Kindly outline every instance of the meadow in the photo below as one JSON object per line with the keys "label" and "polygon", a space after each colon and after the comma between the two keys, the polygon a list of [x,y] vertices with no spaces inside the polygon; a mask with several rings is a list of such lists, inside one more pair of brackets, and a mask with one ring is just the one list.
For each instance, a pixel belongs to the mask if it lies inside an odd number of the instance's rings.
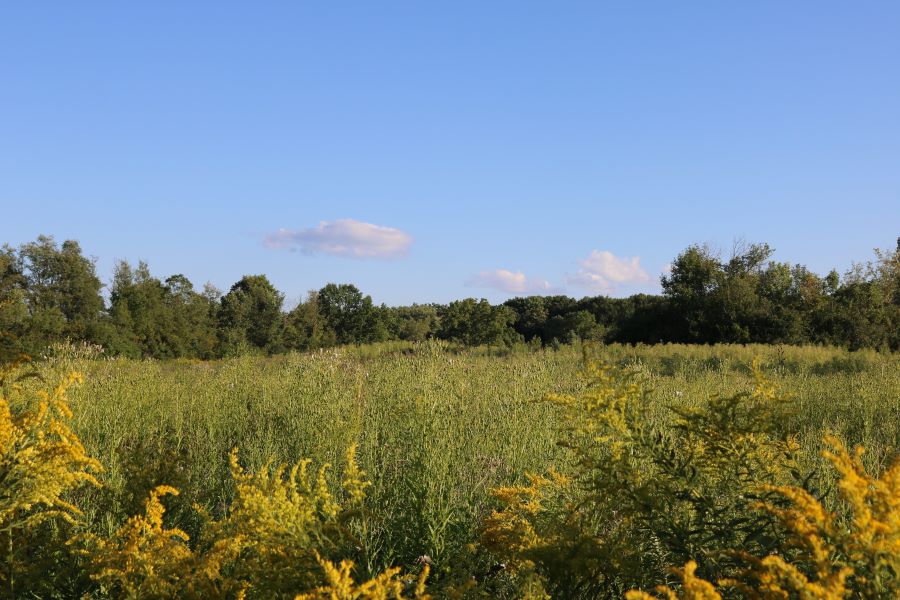
{"label": "meadow", "polygon": [[[821,456],[826,432],[850,446],[864,445],[863,463],[870,473],[882,473],[897,457],[900,434],[900,355],[866,350],[851,352],[838,348],[751,345],[561,346],[557,348],[461,349],[439,341],[414,344],[389,343],[268,357],[248,356],[215,361],[107,359],[95,355],[89,347],[62,347],[31,366],[41,377],[20,384],[35,389],[77,370],[85,381],[68,392],[72,430],[83,443],[87,455],[101,462],[100,485],[80,488],[68,497],[85,512],[81,526],[101,537],[113,537],[129,516],[143,512],[146,498],[157,485],[171,485],[181,493],[166,500],[165,526],[182,530],[192,539],[201,539],[204,519],[222,519],[234,502],[235,482],[230,474],[229,453],[236,448],[246,473],[265,473],[270,466],[312,459],[312,465],[342,465],[347,449],[355,445],[357,462],[370,484],[363,504],[365,517],[354,526],[356,577],[371,578],[393,566],[417,573],[426,562],[431,568],[431,581],[458,582],[456,594],[527,596],[490,544],[482,545],[486,521],[504,500],[495,491],[505,486],[528,485],[527,473],[574,474],[585,467],[583,458],[566,443],[566,417],[559,404],[544,397],[577,397],[591,388],[583,370],[594,358],[619,369],[648,394],[639,419],[655,431],[670,431],[682,415],[711,401],[753,389],[756,380],[751,365],[755,357],[768,381],[791,395],[791,410],[779,415],[779,423],[800,448],[794,469],[815,487],[825,508],[840,509],[839,478]],[[550,592],[550,596],[587,596],[587,591]],[[72,589],[85,583],[74,576],[67,576]]]}

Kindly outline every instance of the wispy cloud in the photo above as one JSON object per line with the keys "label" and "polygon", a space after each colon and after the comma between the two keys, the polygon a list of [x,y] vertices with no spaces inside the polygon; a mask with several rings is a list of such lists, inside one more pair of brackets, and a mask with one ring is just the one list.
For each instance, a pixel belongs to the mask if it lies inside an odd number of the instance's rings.
{"label": "wispy cloud", "polygon": [[529,278],[522,271],[514,272],[503,269],[482,271],[466,281],[467,286],[489,288],[512,294],[531,294],[550,293],[555,290],[547,280],[536,278]]}
{"label": "wispy cloud", "polygon": [[567,283],[584,288],[596,293],[613,293],[622,285],[633,285],[650,283],[651,278],[648,274],[640,265],[640,257],[618,257],[608,251],[593,250],[587,258],[579,261],[581,267],[575,275],[567,278]]}
{"label": "wispy cloud", "polygon": [[355,258],[395,258],[405,256],[413,240],[412,236],[399,229],[367,223],[351,219],[342,219],[331,221],[322,221],[316,227],[297,230],[281,229],[276,232],[265,235],[263,242],[269,248],[297,250],[310,254],[325,254]]}

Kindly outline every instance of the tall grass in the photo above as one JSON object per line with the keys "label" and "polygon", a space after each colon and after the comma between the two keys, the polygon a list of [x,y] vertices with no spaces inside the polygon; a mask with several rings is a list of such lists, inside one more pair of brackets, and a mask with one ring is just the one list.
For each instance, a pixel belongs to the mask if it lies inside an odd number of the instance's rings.
{"label": "tall grass", "polygon": [[900,359],[895,355],[817,347],[730,346],[607,346],[599,348],[564,347],[557,351],[522,348],[500,353],[486,349],[466,351],[435,343],[370,346],[273,357],[241,357],[214,362],[106,360],[88,359],[60,351],[37,367],[50,382],[74,369],[85,373],[85,384],[72,392],[73,427],[90,454],[106,466],[103,490],[86,490],[83,505],[102,534],[112,533],[126,517],[140,511],[147,494],[158,484],[174,485],[182,494],[169,502],[170,524],[194,535],[199,527],[193,501],[220,513],[234,495],[227,457],[236,446],[246,467],[253,472],[268,462],[291,463],[304,457],[337,464],[348,446],[358,444],[358,460],[373,484],[366,504],[371,516],[365,532],[367,571],[373,574],[391,565],[411,564],[425,554],[436,564],[445,564],[478,536],[477,525],[491,507],[490,490],[552,465],[564,472],[571,467],[558,444],[558,415],[551,405],[539,401],[546,393],[577,393],[583,384],[576,375],[582,367],[582,352],[601,354],[610,362],[635,369],[654,393],[647,419],[663,425],[673,418],[669,406],[695,406],[714,395],[730,395],[751,386],[750,360],[758,356],[766,373],[796,395],[797,413],[791,417],[811,470],[816,468],[824,431],[834,432],[852,445],[865,444],[867,467],[885,467],[900,444]]}

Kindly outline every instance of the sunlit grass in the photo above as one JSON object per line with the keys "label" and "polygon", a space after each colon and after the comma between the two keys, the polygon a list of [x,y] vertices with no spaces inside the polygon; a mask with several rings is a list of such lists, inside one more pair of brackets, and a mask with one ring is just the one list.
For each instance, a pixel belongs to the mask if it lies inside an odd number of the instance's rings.
{"label": "sunlit grass", "polygon": [[[137,509],[148,491],[160,484],[176,485],[182,493],[171,512],[173,524],[193,534],[192,500],[215,511],[231,499],[227,455],[238,446],[243,460],[252,470],[271,460],[289,463],[304,457],[337,464],[348,446],[358,444],[359,461],[374,483],[368,505],[375,517],[367,534],[371,572],[427,555],[438,561],[474,539],[477,523],[490,507],[490,489],[553,465],[565,472],[565,456],[558,446],[554,408],[538,401],[544,394],[577,392],[582,348],[530,351],[524,348],[500,353],[486,349],[465,351],[435,343],[370,346],[267,358],[247,357],[211,362],[54,359],[39,366],[49,380],[77,368],[85,373],[85,385],[73,391],[74,426],[89,452],[106,466],[106,492],[92,497],[97,511],[112,511],[109,528]],[[883,467],[900,444],[900,371],[897,356],[818,347],[724,346],[613,346],[591,349],[613,363],[634,367],[653,390],[654,403],[646,418],[664,422],[672,416],[666,405],[690,406],[717,394],[730,395],[751,385],[750,361],[758,355],[765,371],[796,396],[795,428],[809,460],[816,460],[825,430],[867,447],[866,466]]]}

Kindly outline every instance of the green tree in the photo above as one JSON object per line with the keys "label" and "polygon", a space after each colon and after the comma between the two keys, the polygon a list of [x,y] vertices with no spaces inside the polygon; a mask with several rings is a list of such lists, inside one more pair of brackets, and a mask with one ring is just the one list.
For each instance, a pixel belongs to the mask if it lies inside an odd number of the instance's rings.
{"label": "green tree", "polygon": [[146,263],[142,262],[133,270],[127,262],[121,261],[116,268],[112,287],[110,312],[123,340],[123,353],[133,353],[136,348],[140,355],[161,358],[196,356],[195,348],[192,343],[193,323],[185,313],[193,292],[190,282],[179,275],[166,281],[174,281],[174,289],[152,276]]}
{"label": "green tree", "polygon": [[26,302],[25,278],[21,271],[18,258],[13,248],[5,244],[0,250],[0,363],[14,360],[20,357],[24,350],[22,339],[26,329],[28,313]]}
{"label": "green tree", "polygon": [[351,284],[337,284],[329,283],[318,291],[318,303],[319,309],[329,327],[334,333],[339,344],[376,342],[386,340],[388,335],[381,309],[375,306],[370,296],[362,294],[358,288]]}
{"label": "green tree", "polygon": [[878,347],[886,344],[890,325],[888,316],[884,310],[884,299],[882,291],[875,282],[863,280],[845,282],[835,294],[836,304],[833,322],[835,343],[846,345],[853,350],[865,347]]}
{"label": "green tree", "polygon": [[402,340],[411,341],[423,341],[433,336],[436,332],[438,324],[438,316],[437,309],[432,305],[414,304],[410,306],[405,306],[388,309],[389,330],[391,337]]}
{"label": "green tree", "polygon": [[517,313],[507,306],[493,306],[485,299],[477,300],[472,297],[464,300],[452,302],[442,311],[439,337],[472,346],[483,345],[507,345],[521,338],[512,327]]}
{"label": "green tree", "polygon": [[532,296],[521,298],[513,298],[503,304],[515,312],[514,330],[528,342],[538,336],[544,344],[551,338],[546,337],[545,330],[550,314],[543,297],[539,296]]}
{"label": "green tree", "polygon": [[135,270],[126,261],[120,261],[115,269],[111,294],[110,315],[117,331],[116,348],[119,353],[131,356],[148,356],[156,358],[191,357],[210,358],[214,355],[217,341],[212,301],[202,295],[195,292],[190,281],[182,275],[170,276],[164,283],[152,276],[146,263],[140,262]]}
{"label": "green tree", "polygon": [[98,341],[104,305],[100,292],[102,285],[95,272],[94,262],[84,256],[77,241],[67,240],[59,247],[51,236],[41,236],[35,241],[22,246],[19,253],[23,272],[26,280],[26,301],[29,313],[28,345],[33,352],[52,342],[67,339],[78,341]]}
{"label": "green tree", "polygon": [[[708,322],[712,330],[712,338],[700,341],[717,342],[745,343],[760,340],[760,332],[767,328],[765,320],[769,314],[764,301],[760,294],[760,283],[766,272],[763,266],[774,251],[766,244],[754,244],[746,245],[741,242],[736,245],[730,260],[722,265],[722,271],[717,280],[717,286],[712,295],[708,304]],[[769,267],[773,274],[772,280],[773,286],[781,286],[785,291],[790,289],[790,265],[784,265],[788,269],[782,272],[780,264],[774,265],[770,263]]]}
{"label": "green tree", "polygon": [[814,315],[825,300],[825,280],[802,265],[795,265],[792,270],[794,304],[792,317],[794,330],[798,331],[797,343],[809,343],[817,341],[814,329]]}
{"label": "green tree", "polygon": [[550,338],[566,342],[571,342],[576,340],[591,341],[603,340],[604,328],[596,322],[594,315],[585,310],[571,311],[564,316],[558,315],[551,318],[547,323],[546,330]]}
{"label": "green tree", "polygon": [[814,315],[817,330],[826,342],[846,345],[852,349],[867,347],[900,349],[900,292],[900,239],[897,248],[893,253],[876,249],[876,261],[863,264],[856,264],[840,278],[833,271],[824,281],[824,293],[826,298]]}
{"label": "green tree", "polygon": [[179,348],[183,356],[188,356],[206,359],[213,358],[217,349],[215,293],[212,298],[205,294],[197,293],[192,284],[184,275],[176,274],[166,279],[164,286],[165,293],[164,300],[176,331],[180,332]]}
{"label": "green tree", "polygon": [[882,302],[886,325],[884,344],[895,350],[900,349],[900,237],[898,237],[895,249],[891,251],[884,251],[876,249],[877,262],[872,267],[874,278],[880,288],[880,295]]}
{"label": "green tree", "polygon": [[[692,245],[675,259],[670,274],[662,278],[662,287],[677,321],[675,340],[696,343],[777,341],[794,334],[788,306],[782,303],[792,291],[791,266],[772,262],[767,269],[763,267],[774,251],[766,244],[736,245],[731,259],[724,263],[706,246]],[[778,304],[778,314],[773,314],[772,306]]]}
{"label": "green tree", "polygon": [[696,342],[709,342],[715,337],[715,321],[711,314],[715,312],[715,296],[723,277],[723,269],[720,261],[707,246],[692,245],[679,255],[674,261],[669,275],[662,277],[661,282],[664,294],[669,298],[678,321],[675,341]]}
{"label": "green tree", "polygon": [[336,337],[320,310],[318,291],[314,290],[308,292],[306,300],[298,305],[285,316],[284,343],[285,347],[291,350],[305,351],[336,345]]}
{"label": "green tree", "polygon": [[132,357],[140,357],[144,352],[144,346],[141,342],[139,328],[136,322],[141,320],[141,315],[134,316],[132,311],[138,308],[135,280],[135,275],[131,266],[127,261],[119,261],[115,267],[111,289],[109,313],[115,328],[116,334],[112,349],[114,353]]}
{"label": "green tree", "polygon": [[280,348],[283,316],[281,310],[284,298],[274,287],[264,275],[247,275],[233,285],[227,294],[221,298],[221,303],[218,315],[219,333],[225,352],[236,352],[246,345],[270,352],[277,352]]}
{"label": "green tree", "polygon": [[792,266],[787,263],[773,262],[758,276],[758,285],[759,309],[755,319],[756,325],[753,341],[768,343],[786,343],[797,344],[809,341],[805,330],[803,312],[807,310],[816,302],[818,282],[816,278],[801,266]]}

